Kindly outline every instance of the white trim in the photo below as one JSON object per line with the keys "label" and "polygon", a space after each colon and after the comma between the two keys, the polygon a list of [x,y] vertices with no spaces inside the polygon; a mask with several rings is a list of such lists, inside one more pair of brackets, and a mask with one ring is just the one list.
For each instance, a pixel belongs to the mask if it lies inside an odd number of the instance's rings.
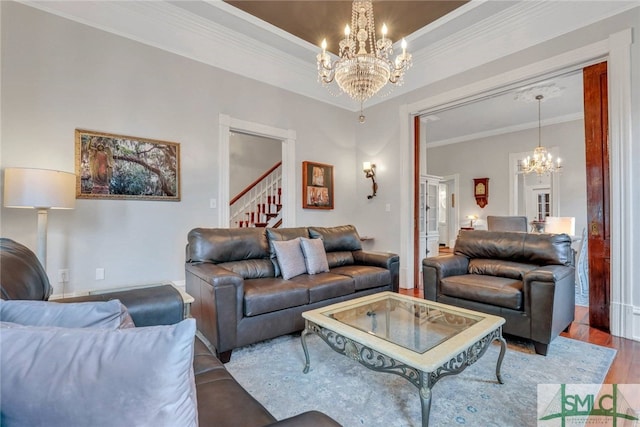
{"label": "white trim", "polygon": [[634,252],[635,221],[633,217],[633,204],[634,186],[632,170],[632,156],[631,81],[631,55],[632,33],[630,29],[609,36],[609,51],[608,68],[609,148],[610,157],[611,207],[610,217],[611,239],[610,329],[613,335],[631,338],[639,333],[633,331],[633,315],[632,310],[633,300],[632,290],[640,277]]}
{"label": "white trim", "polygon": [[218,159],[219,163],[218,176],[218,228],[228,228],[230,216],[229,205],[230,200],[229,189],[229,175],[230,171],[229,156],[229,134],[231,130],[258,136],[281,140],[282,144],[282,197],[284,201],[282,215],[284,227],[295,226],[295,152],[296,132],[291,129],[283,129],[243,120],[237,119],[225,114],[219,114],[219,142]]}
{"label": "white trim", "polygon": [[458,233],[460,228],[459,208],[460,192],[459,186],[460,176],[459,172],[454,174],[441,177],[443,182],[453,181],[453,194],[455,194],[455,205],[452,210],[453,210],[453,216],[452,220],[448,224],[448,232],[449,242],[446,243],[450,248],[454,248],[451,242],[455,242]]}
{"label": "white trim", "polygon": [[[400,238],[401,260],[414,260],[413,210],[415,186],[413,177],[415,172],[413,162],[413,148],[414,144],[413,133],[413,125],[412,116],[409,112],[407,105],[401,105],[399,110],[401,126],[400,127],[400,141],[410,141],[406,144],[400,143],[400,182],[406,183],[405,191],[400,191]],[[413,267],[411,262],[401,262],[399,272],[400,287],[406,289],[410,289],[414,287]],[[409,251],[405,250],[410,247]]]}
{"label": "white trim", "polygon": [[[632,218],[633,186],[631,164],[632,125],[631,106],[631,28],[611,35],[608,39],[581,47],[547,59],[410,104],[400,106],[400,140],[408,142],[401,145],[401,181],[406,184],[401,195],[400,217],[401,221],[401,239],[400,258],[408,261],[414,258],[413,248],[412,205],[408,196],[413,194],[413,168],[405,165],[412,165],[413,153],[406,147],[413,146],[410,129],[413,116],[428,113],[432,110],[471,101],[506,88],[518,86],[529,80],[582,68],[589,63],[595,63],[607,57],[609,72],[609,106],[611,161],[611,256],[611,334],[633,339],[633,314],[628,308],[632,306],[631,284],[640,280],[634,269],[634,222]],[[414,283],[413,270],[404,268],[404,283]]]}

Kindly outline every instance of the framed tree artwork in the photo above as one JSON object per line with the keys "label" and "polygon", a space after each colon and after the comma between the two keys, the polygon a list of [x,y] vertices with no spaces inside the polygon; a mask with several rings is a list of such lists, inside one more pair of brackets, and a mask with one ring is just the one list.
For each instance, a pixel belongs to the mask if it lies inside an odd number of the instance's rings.
{"label": "framed tree artwork", "polygon": [[302,178],[303,204],[303,208],[312,209],[334,209],[334,192],[333,165],[304,161],[302,169],[303,179]]}
{"label": "framed tree artwork", "polygon": [[76,187],[76,199],[122,199],[180,201],[180,143],[77,129],[75,133]]}

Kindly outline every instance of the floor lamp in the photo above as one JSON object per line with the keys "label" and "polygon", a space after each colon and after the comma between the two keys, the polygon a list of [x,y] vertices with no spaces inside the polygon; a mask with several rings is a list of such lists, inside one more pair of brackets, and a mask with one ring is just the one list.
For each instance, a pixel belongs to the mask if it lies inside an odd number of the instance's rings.
{"label": "floor lamp", "polygon": [[36,255],[46,271],[47,236],[47,218],[49,209],[73,209],[75,205],[75,190],[76,176],[72,173],[52,170],[25,168],[6,168],[4,176],[4,206],[14,208],[33,208],[38,210]]}

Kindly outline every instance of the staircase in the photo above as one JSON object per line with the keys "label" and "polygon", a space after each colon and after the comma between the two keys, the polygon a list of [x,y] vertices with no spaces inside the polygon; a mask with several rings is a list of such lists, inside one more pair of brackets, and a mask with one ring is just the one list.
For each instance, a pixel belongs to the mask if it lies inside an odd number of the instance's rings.
{"label": "staircase", "polygon": [[282,216],[281,212],[282,208],[281,200],[282,184],[282,162],[278,162],[252,183],[237,195],[230,202],[230,228],[249,227],[265,227],[278,228],[282,223]]}

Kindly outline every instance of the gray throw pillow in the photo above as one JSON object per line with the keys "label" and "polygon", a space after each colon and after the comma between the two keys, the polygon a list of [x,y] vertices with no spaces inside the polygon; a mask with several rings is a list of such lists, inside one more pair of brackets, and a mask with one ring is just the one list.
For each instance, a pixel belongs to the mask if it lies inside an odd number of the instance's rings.
{"label": "gray throw pillow", "polygon": [[300,244],[304,255],[307,272],[309,274],[315,274],[329,271],[329,267],[322,239],[317,238],[313,239],[301,238]]}
{"label": "gray throw pillow", "polygon": [[195,383],[192,365],[194,348],[195,319],[187,319],[175,325],[110,330],[85,328],[77,329],[12,325],[2,324],[0,334],[0,389],[4,391],[0,396],[0,423],[3,427],[30,426],[65,427],[79,425],[97,427],[117,426],[186,427],[197,426],[197,408]]}
{"label": "gray throw pillow", "polygon": [[97,328],[116,329],[120,327],[127,327],[131,319],[125,307],[117,299],[108,301],[72,303],[59,303],[47,301],[15,300],[6,300],[0,301],[0,321],[17,323],[22,325],[39,326],[54,326],[68,328]]}
{"label": "gray throw pillow", "polygon": [[300,244],[300,238],[296,238],[288,241],[272,241],[283,278],[287,280],[296,276],[306,273],[306,266],[304,256]]}

